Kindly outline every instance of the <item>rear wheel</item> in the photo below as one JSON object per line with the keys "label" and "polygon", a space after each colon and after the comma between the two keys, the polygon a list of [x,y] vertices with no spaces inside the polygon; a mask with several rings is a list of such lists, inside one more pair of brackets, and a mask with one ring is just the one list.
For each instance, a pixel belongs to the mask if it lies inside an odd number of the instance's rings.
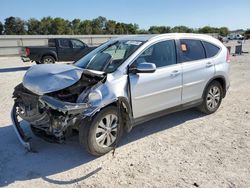
{"label": "rear wheel", "polygon": [[123,127],[119,124],[118,119],[118,115],[117,108],[113,106],[111,106],[102,110],[97,114],[93,117],[92,121],[84,125],[82,125],[79,129],[79,138],[80,144],[84,146],[85,149],[90,153],[97,156],[100,156],[105,154],[112,150],[119,141],[122,135],[123,131]]}
{"label": "rear wheel", "polygon": [[223,96],[223,91],[222,87],[220,83],[216,81],[212,81],[208,86],[204,94],[203,101],[202,105],[199,107],[200,111],[204,112],[202,113],[210,114],[216,112],[219,107],[221,103]]}
{"label": "rear wheel", "polygon": [[55,62],[55,61],[54,57],[50,56],[44,56],[42,59],[42,64],[54,64]]}

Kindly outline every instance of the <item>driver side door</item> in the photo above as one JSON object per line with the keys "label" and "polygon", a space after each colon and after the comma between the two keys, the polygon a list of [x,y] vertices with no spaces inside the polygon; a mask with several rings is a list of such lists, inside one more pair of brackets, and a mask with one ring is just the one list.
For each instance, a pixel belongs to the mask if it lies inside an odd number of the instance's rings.
{"label": "driver side door", "polygon": [[88,53],[89,51],[88,47],[81,41],[76,39],[71,39],[72,49],[72,53],[71,60],[74,61],[78,60],[79,59]]}
{"label": "driver side door", "polygon": [[166,40],[154,44],[149,47],[135,60],[131,66],[135,66],[140,63],[145,62],[154,63],[156,66],[156,71],[153,73],[129,73],[130,86],[131,98],[133,113],[134,118],[138,118],[146,115],[161,111],[181,104],[182,77],[182,69],[180,64],[177,64],[175,40]]}
{"label": "driver side door", "polygon": [[58,39],[58,45],[57,49],[58,59],[60,61],[71,61],[72,57],[72,49],[70,41],[70,39],[64,38],[60,39]]}

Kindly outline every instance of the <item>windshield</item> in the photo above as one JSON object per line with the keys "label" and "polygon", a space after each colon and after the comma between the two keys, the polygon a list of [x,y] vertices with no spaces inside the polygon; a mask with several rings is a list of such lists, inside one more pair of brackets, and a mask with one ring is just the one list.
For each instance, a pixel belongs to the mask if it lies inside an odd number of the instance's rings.
{"label": "windshield", "polygon": [[114,72],[130,55],[142,45],[142,41],[128,40],[124,40],[120,41],[116,40],[112,40],[100,46],[82,58],[76,62],[75,61],[75,65],[81,68],[94,70],[101,71],[108,73]]}

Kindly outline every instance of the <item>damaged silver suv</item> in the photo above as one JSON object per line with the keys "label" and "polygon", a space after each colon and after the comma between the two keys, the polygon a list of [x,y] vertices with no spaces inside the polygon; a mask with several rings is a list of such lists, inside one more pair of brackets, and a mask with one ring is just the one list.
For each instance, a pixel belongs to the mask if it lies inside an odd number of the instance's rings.
{"label": "damaged silver suv", "polygon": [[61,143],[75,130],[79,132],[79,141],[91,154],[99,156],[108,152],[114,148],[121,138],[124,131],[129,132],[133,126],[159,116],[172,112],[192,107],[197,107],[206,114],[211,114],[218,109],[229,86],[228,76],[229,64],[229,55],[225,46],[215,38],[206,35],[186,34],[165,34],[156,36],[133,36],[113,39],[100,46],[73,64],[61,64],[33,65],[26,73],[21,84],[16,86],[13,94],[14,104],[11,115],[14,128],[20,141],[27,149],[31,150],[29,139],[24,132],[20,123],[22,119],[28,122],[34,134],[48,140]]}

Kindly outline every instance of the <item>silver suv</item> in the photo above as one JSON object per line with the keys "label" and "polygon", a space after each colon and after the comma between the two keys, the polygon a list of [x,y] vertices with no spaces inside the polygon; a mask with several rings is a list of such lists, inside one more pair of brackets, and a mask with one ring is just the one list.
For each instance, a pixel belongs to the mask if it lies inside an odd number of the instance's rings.
{"label": "silver suv", "polygon": [[20,141],[27,149],[31,150],[29,139],[22,129],[22,119],[28,122],[34,134],[48,140],[61,143],[75,130],[79,132],[79,141],[91,154],[99,156],[104,154],[113,149],[121,138],[124,131],[129,132],[133,126],[168,113],[192,107],[197,107],[206,114],[214,113],[219,107],[223,98],[226,94],[229,84],[228,76],[229,66],[229,55],[226,47],[219,41],[211,36],[194,34],[162,34],[164,35],[132,36],[112,39],[97,48],[73,64],[41,65],[35,65],[26,72],[22,83],[15,87],[13,95],[15,101],[11,115],[14,128]]}

